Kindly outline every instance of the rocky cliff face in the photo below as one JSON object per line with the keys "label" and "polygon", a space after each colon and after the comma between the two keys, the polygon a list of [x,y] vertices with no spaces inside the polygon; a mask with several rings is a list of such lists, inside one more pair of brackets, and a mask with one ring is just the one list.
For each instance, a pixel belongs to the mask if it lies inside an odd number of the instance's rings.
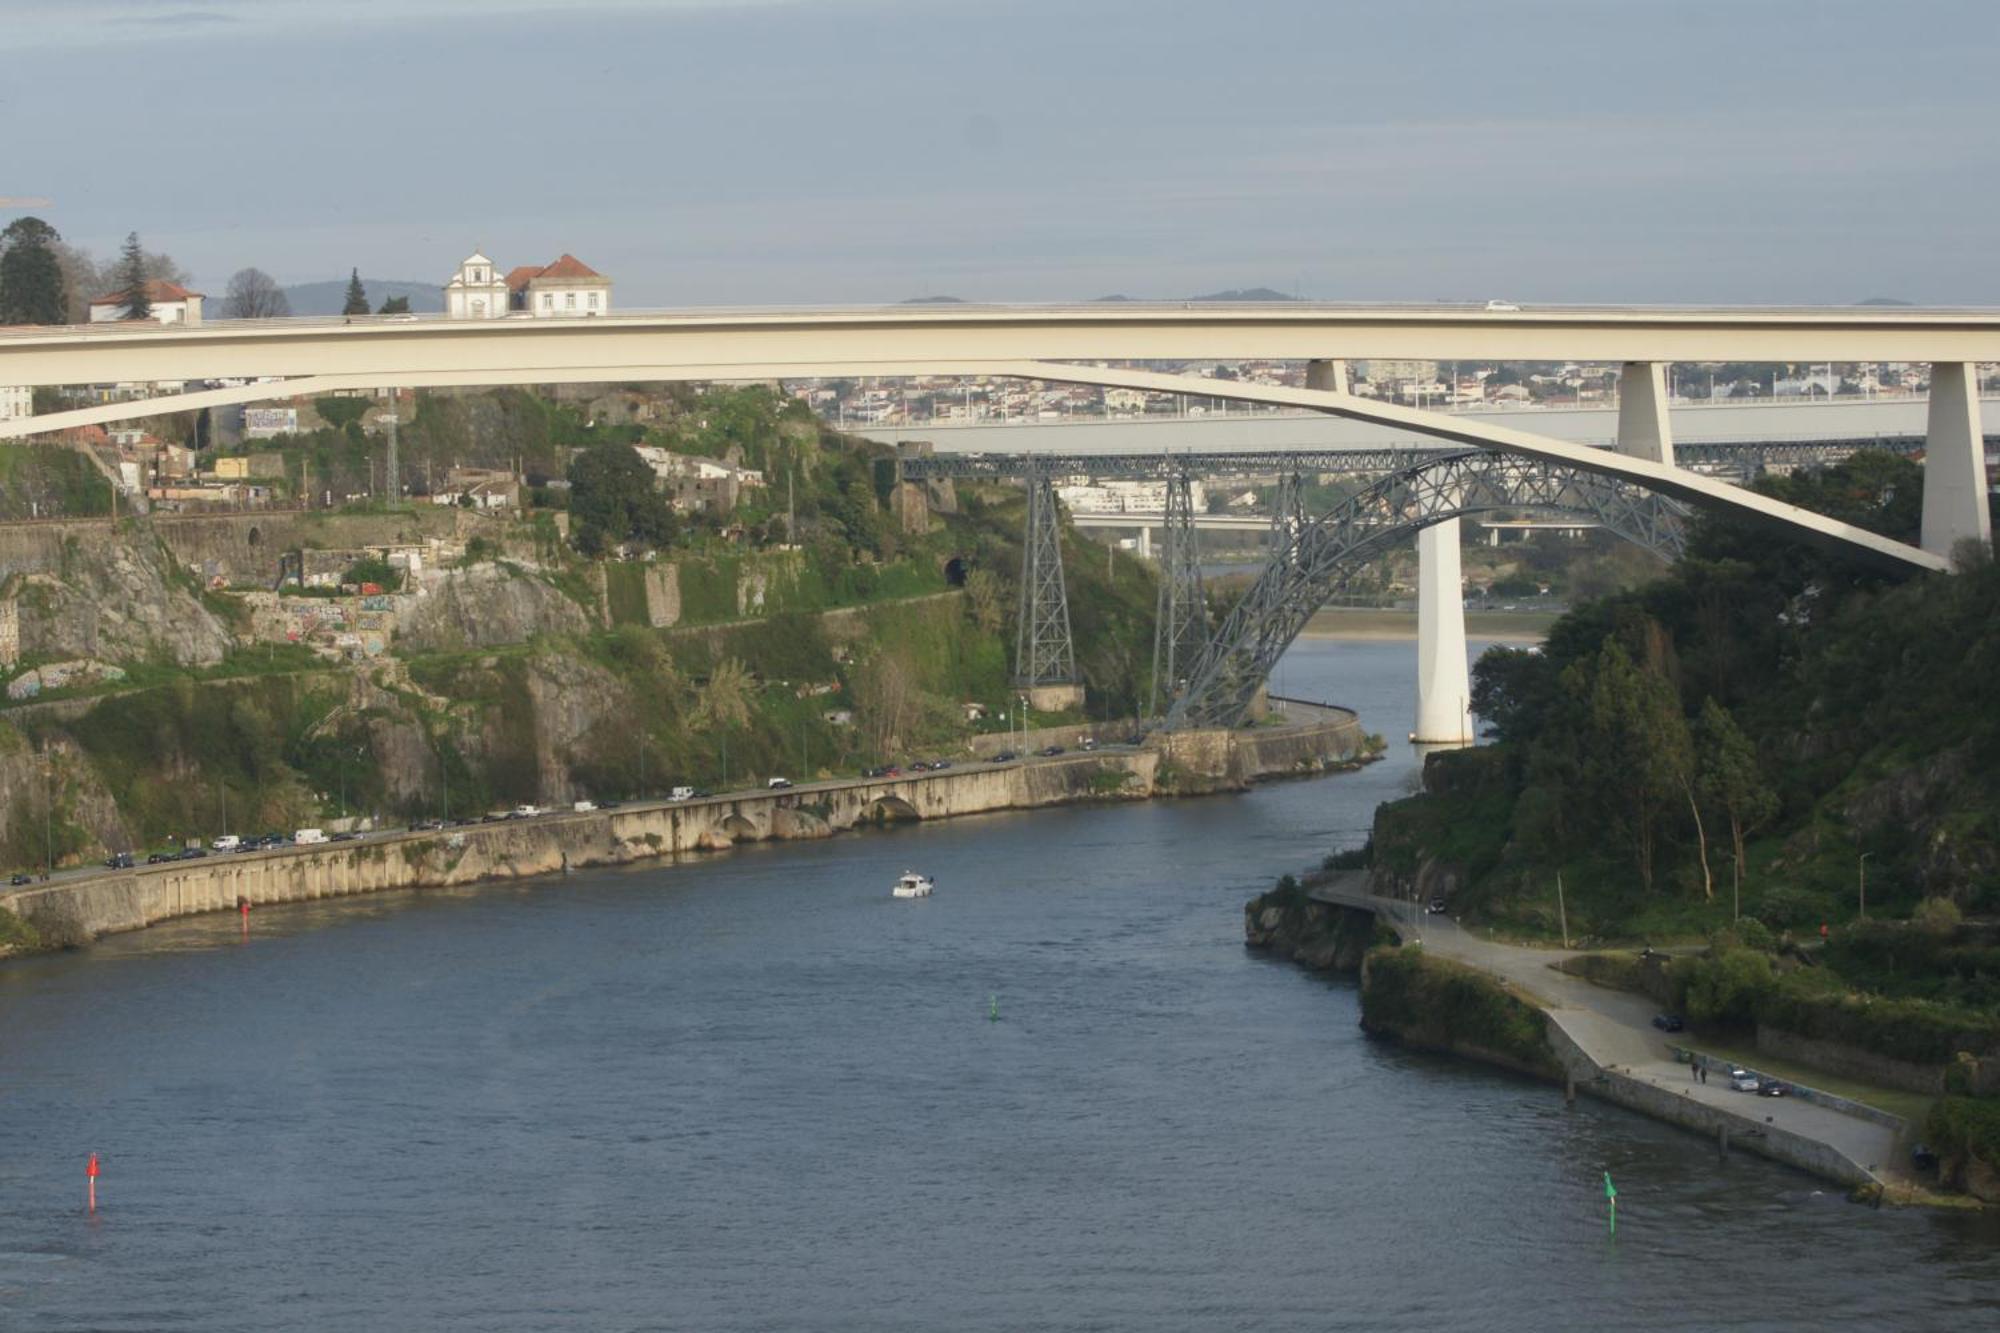
{"label": "rocky cliff face", "polygon": [[1248,947],[1269,951],[1317,970],[1357,972],[1377,930],[1373,913],[1313,902],[1295,887],[1278,889],[1252,900],[1245,908],[1245,942]]}
{"label": "rocky cliff face", "polygon": [[542,633],[582,633],[593,627],[582,607],[557,588],[527,570],[488,561],[427,578],[423,595],[399,598],[398,648],[411,651],[468,649],[524,642]]}
{"label": "rocky cliff face", "polygon": [[184,666],[208,666],[222,661],[234,641],[233,633],[174,572],[169,556],[157,542],[143,534],[133,540],[66,543],[60,569],[12,579],[6,593],[18,607],[21,650],[24,656],[124,661],[165,659]]}

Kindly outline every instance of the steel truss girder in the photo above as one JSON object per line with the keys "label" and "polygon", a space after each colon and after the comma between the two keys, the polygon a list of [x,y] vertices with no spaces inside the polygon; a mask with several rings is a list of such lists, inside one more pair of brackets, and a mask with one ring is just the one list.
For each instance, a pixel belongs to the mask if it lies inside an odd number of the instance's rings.
{"label": "steel truss girder", "polygon": [[[1138,454],[938,454],[898,459],[902,479],[1007,479],[1025,476],[1031,468],[1057,476],[1154,479],[1184,472],[1199,476],[1287,473],[1358,474],[1397,471],[1460,453],[1458,446],[1385,446],[1364,448],[1281,451]],[[1816,466],[1836,461],[1864,448],[1911,455],[1925,445],[1921,436],[1883,436],[1877,437],[1758,442],[1676,441],[1674,454],[1679,465],[1731,465],[1753,473],[1771,466]],[[2000,446],[2000,436],[1987,436],[1989,445]]]}
{"label": "steel truss girder", "polygon": [[1167,727],[1229,727],[1239,724],[1263,681],[1315,611],[1361,567],[1426,527],[1454,518],[1496,511],[1523,511],[1584,518],[1669,560],[1684,550],[1686,506],[1624,482],[1568,466],[1477,450],[1453,454],[1393,473],[1294,530],[1274,529],[1277,540],[1260,576],[1210,640],[1167,716]]}
{"label": "steel truss girder", "polygon": [[1061,559],[1060,518],[1052,473],[1032,467],[1026,476],[1027,508],[1017,639],[1015,685],[1025,687],[1077,682],[1071,626]]}
{"label": "steel truss girder", "polygon": [[1188,667],[1197,659],[1207,639],[1209,625],[1201,572],[1199,545],[1192,500],[1192,476],[1183,470],[1167,478],[1160,562],[1152,690],[1152,710],[1157,713],[1163,702],[1170,702],[1181,690]]}

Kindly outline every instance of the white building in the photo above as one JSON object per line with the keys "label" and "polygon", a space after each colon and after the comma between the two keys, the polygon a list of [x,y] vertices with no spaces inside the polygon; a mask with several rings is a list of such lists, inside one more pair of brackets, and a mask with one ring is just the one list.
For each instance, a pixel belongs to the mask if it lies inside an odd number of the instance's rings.
{"label": "white building", "polygon": [[33,414],[33,389],[28,386],[0,385],[0,421],[29,417]]}
{"label": "white building", "polygon": [[497,275],[493,261],[478,251],[462,261],[457,273],[444,285],[445,313],[449,319],[482,319],[503,318],[508,312],[508,283]]}
{"label": "white building", "polygon": [[[150,318],[164,324],[200,324],[202,317],[202,303],[206,297],[170,281],[154,279],[144,285],[151,308]],[[112,293],[93,299],[89,304],[89,322],[116,322],[122,320],[125,301],[125,293]]]}
{"label": "white building", "polygon": [[[1060,485],[1055,489],[1059,498],[1074,514],[1157,514],[1165,512],[1167,487],[1166,480],[1124,481],[1113,480],[1093,483]],[[1190,483],[1190,496],[1193,510],[1198,514],[1206,511],[1205,489],[1199,480]]]}
{"label": "white building", "polygon": [[573,318],[598,316],[610,313],[611,281],[566,252],[554,262],[543,267],[521,266],[509,272],[506,279],[510,294],[510,309],[540,318]]}
{"label": "white building", "polygon": [[522,314],[539,318],[577,318],[609,314],[611,303],[611,281],[566,252],[546,266],[523,265],[500,276],[492,260],[477,252],[462,262],[457,273],[444,287],[446,317],[454,319],[490,319]]}

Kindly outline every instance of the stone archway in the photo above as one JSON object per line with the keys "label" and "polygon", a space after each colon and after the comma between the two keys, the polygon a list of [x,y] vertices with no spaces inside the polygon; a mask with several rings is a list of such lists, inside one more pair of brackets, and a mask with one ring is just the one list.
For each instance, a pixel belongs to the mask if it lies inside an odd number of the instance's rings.
{"label": "stone archway", "polygon": [[879,825],[920,820],[920,814],[908,801],[893,795],[882,795],[871,802],[864,813],[864,820]]}

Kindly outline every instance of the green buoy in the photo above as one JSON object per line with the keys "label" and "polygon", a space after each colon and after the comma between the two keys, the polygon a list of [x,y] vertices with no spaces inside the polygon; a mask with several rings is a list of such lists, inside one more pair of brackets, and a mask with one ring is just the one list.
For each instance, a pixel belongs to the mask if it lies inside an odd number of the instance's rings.
{"label": "green buoy", "polygon": [[989,1021],[998,1021],[999,1017],[997,998],[997,994],[989,996]]}

